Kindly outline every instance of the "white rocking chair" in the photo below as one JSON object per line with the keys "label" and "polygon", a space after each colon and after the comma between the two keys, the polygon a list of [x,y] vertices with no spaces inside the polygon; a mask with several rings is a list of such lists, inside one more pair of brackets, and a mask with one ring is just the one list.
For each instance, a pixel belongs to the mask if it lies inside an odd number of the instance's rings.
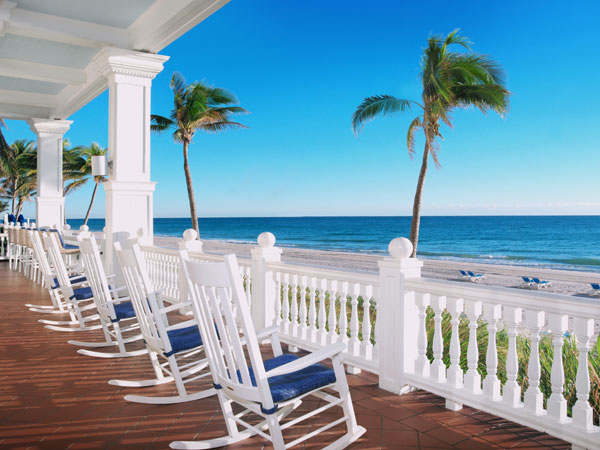
{"label": "white rocking chair", "polygon": [[[276,357],[263,361],[235,255],[226,255],[224,263],[204,263],[190,260],[185,251],[180,251],[181,266],[187,280],[194,313],[199,322],[219,399],[227,428],[228,436],[208,441],[178,441],[171,443],[171,448],[182,449],[213,448],[242,440],[253,434],[258,434],[272,442],[275,449],[280,450],[294,446],[345,421],[347,432],[324,448],[331,449],[344,448],[359,438],[367,430],[357,425],[343,364],[342,355],[345,345],[340,342],[301,358],[292,354],[282,354],[277,335],[277,327],[272,327],[271,342]],[[335,406],[342,406],[343,417],[285,444],[282,433],[285,429]],[[324,401],[325,405],[283,424],[279,421],[303,398],[311,394]],[[265,418],[262,422],[252,425],[244,419],[250,412]],[[231,406],[234,402],[245,408],[235,415]],[[317,363],[330,358],[333,363],[333,369]],[[337,392],[339,397],[325,392],[323,388],[329,388]],[[244,346],[247,350],[251,367],[246,361]],[[237,425],[244,427],[248,431],[240,432]]]}
{"label": "white rocking chair", "polygon": [[[77,350],[79,354],[102,358],[116,358],[137,356],[148,353],[147,349],[128,351],[125,345],[142,339],[142,335],[138,332],[139,328],[131,301],[125,297],[119,297],[118,292],[126,287],[111,289],[101,261],[100,252],[93,234],[90,238],[78,237],[79,248],[86,277],[90,286],[96,308],[106,341],[96,342],[68,341],[69,343],[77,346],[98,348],[116,346],[119,351],[110,353],[81,349]],[[136,331],[135,335],[124,338],[122,334]],[[120,325],[125,322],[125,327]]]}
{"label": "white rocking chair", "polygon": [[[42,305],[26,304],[25,306],[34,312],[53,314],[64,314],[69,313],[71,317],[71,322],[75,322],[76,318],[71,308],[71,304],[66,302],[61,294],[58,282],[52,270],[40,237],[40,232],[36,230],[29,230],[28,232],[32,245],[33,253],[39,267],[41,275],[42,285],[47,288],[53,305]],[[70,281],[72,285],[81,284],[86,282],[85,276],[79,275],[70,276]]]}
{"label": "white rocking chair", "polygon": [[127,395],[124,399],[132,402],[154,404],[168,404],[192,401],[215,395],[215,389],[210,389],[189,394],[185,384],[210,375],[209,371],[204,370],[208,365],[207,360],[200,357],[204,350],[196,320],[191,320],[169,325],[167,314],[182,308],[181,303],[165,307],[159,292],[155,292],[147,271],[143,256],[137,244],[124,249],[119,243],[114,243],[116,254],[125,280],[144,340],[148,349],[155,375],[154,379],[133,381],[121,380],[110,380],[108,384],[127,387],[150,387],[171,382],[175,383],[178,395],[164,397],[133,395]]}
{"label": "white rocking chair", "polygon": [[[95,312],[95,305],[92,301],[93,297],[90,286],[81,286],[87,284],[87,280],[83,281],[75,281],[70,277],[58,245],[57,238],[54,233],[49,234],[43,233],[43,241],[46,247],[49,261],[54,269],[54,274],[63,299],[71,304],[69,308],[75,316],[74,320],[66,321],[59,321],[39,320],[40,323],[44,323],[48,329],[66,332],[77,332],[101,329],[101,324],[90,325],[90,322],[97,321],[99,317]],[[84,315],[83,313],[91,310],[92,314]]]}

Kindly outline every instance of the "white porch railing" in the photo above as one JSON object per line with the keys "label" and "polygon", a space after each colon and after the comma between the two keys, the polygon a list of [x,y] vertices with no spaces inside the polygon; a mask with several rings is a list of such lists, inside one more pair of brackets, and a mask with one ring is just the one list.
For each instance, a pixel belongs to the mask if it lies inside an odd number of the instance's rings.
{"label": "white porch railing", "polygon": [[7,233],[3,231],[0,235],[0,260],[7,260],[8,258],[8,235]]}
{"label": "white porch railing", "polygon": [[[409,386],[424,389],[444,397],[448,408],[459,409],[464,404],[551,434],[572,443],[575,448],[600,449],[600,429],[597,425],[600,393],[600,344],[597,339],[600,326],[600,302],[592,299],[465,283],[422,279],[420,275],[421,261],[410,258],[411,246],[406,239],[394,239],[390,244],[390,257],[381,260],[379,274],[369,274],[288,264],[280,261],[281,250],[273,246],[275,238],[269,233],[263,233],[251,253],[251,260],[239,259],[246,289],[252,298],[252,315],[258,329],[278,322],[281,328],[281,340],[293,346],[311,350],[340,341],[347,343],[345,362],[350,366],[378,373],[380,387],[399,394]],[[152,279],[170,301],[175,302],[186,296],[180,288],[177,251],[143,246]],[[193,258],[208,261],[220,261],[223,257],[201,253],[201,243],[188,234],[180,246],[189,249]]]}

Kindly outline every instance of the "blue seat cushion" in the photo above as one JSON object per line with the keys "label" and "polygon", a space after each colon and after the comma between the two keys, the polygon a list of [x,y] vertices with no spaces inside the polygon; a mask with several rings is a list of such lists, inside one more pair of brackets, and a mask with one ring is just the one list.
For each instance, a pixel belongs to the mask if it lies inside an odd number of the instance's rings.
{"label": "blue seat cushion", "polygon": [[117,322],[123,319],[135,317],[135,312],[132,303],[129,301],[113,305],[117,319],[113,319],[112,322]]}
{"label": "blue seat cushion", "polygon": [[[81,276],[79,277],[71,278],[70,281],[72,283],[79,283],[85,281],[87,281],[86,280],[85,276]],[[59,284],[57,278],[54,278],[53,283],[54,281],[54,285],[50,288],[52,289],[56,289],[59,288]]]}
{"label": "blue seat cushion", "polygon": [[163,354],[168,357],[179,352],[197,347],[203,345],[199,330],[197,325],[193,325],[193,326],[167,331],[167,333],[171,346],[172,350]]}
{"label": "blue seat cushion", "polygon": [[[276,376],[269,378],[269,383],[272,396],[273,402],[277,403],[289,400],[319,388],[335,383],[336,379],[334,371],[330,368],[321,364],[314,364],[301,370],[287,374]],[[265,370],[268,371],[298,359],[298,356],[291,354],[284,354],[264,361]],[[256,387],[256,382],[252,367],[248,367],[252,384]]]}
{"label": "blue seat cushion", "polygon": [[89,299],[93,297],[92,291],[90,287],[84,287],[82,288],[78,288],[73,290],[73,296],[71,296],[71,299],[82,300]]}

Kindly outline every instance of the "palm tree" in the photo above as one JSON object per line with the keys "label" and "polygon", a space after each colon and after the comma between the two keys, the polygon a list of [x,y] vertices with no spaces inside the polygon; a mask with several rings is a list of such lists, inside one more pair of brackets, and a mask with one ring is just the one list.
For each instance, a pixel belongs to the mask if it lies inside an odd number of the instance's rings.
{"label": "palm tree", "polygon": [[170,85],[174,94],[174,106],[169,118],[157,115],[152,115],[152,131],[161,132],[173,128],[173,137],[176,142],[183,144],[184,169],[187,187],[192,225],[199,235],[198,219],[188,158],[188,148],[197,130],[216,133],[229,128],[247,128],[243,125],[229,120],[233,114],[248,112],[239,106],[233,105],[238,103],[235,95],[223,89],[211,86],[201,82],[187,83],[181,74],[174,72]]}
{"label": "palm tree", "polygon": [[28,140],[16,140],[13,144],[0,151],[0,165],[3,178],[2,187],[3,197],[10,199],[12,203],[11,211],[16,217],[20,214],[22,210],[24,202],[29,200],[34,196],[37,182],[35,173],[32,173],[30,169],[32,160],[35,161],[36,155],[36,149],[33,142]]}
{"label": "palm tree", "polygon": [[[361,130],[365,123],[377,117],[410,110],[413,105],[421,109],[421,114],[414,118],[408,127],[407,144],[409,154],[412,158],[414,151],[414,134],[419,129],[423,129],[425,137],[425,143],[420,172],[413,204],[413,213],[410,236],[413,247],[412,257],[416,255],[419,233],[423,189],[430,154],[436,166],[439,166],[437,138],[444,139],[440,133],[440,121],[452,127],[450,114],[455,108],[477,107],[483,112],[492,110],[502,115],[508,110],[509,93],[505,86],[503,69],[488,56],[472,52],[468,38],[460,35],[458,29],[445,36],[430,36],[421,61],[421,71],[420,76],[423,88],[421,103],[388,95],[381,95],[365,98],[353,114],[352,125],[355,134]],[[462,46],[467,52],[458,53],[450,51],[449,47],[454,45]]]}
{"label": "palm tree", "polygon": [[107,181],[107,178],[103,176],[92,176],[92,156],[104,156],[107,151],[98,144],[94,142],[89,147],[81,146],[74,148],[78,153],[78,158],[74,158],[72,169],[73,169],[75,173],[79,173],[81,177],[68,185],[69,190],[73,190],[76,189],[84,184],[92,177],[95,184],[92,195],[91,200],[84,219],[84,224],[86,226],[94,203],[98,187],[101,182]]}

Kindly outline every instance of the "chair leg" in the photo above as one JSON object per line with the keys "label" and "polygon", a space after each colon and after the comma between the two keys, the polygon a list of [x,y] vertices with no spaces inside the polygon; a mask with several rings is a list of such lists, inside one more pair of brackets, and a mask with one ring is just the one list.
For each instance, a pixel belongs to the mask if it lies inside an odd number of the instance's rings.
{"label": "chair leg", "polygon": [[285,450],[285,444],[279,422],[279,417],[275,414],[270,414],[266,416],[266,420],[271,438],[272,443],[275,450]]}

